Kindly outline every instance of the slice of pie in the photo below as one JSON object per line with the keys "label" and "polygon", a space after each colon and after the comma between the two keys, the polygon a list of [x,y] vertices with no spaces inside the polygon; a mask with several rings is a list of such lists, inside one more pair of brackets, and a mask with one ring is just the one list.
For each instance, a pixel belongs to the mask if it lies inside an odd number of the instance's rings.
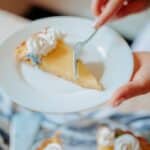
{"label": "slice of pie", "polygon": [[[41,59],[41,63],[38,65],[41,70],[42,68],[42,70],[53,74],[64,79],[71,81],[81,86],[82,87],[92,89],[100,90],[102,89],[100,84],[97,80],[96,78],[83,62],[80,60],[78,61],[77,66],[78,73],[78,77],[79,78],[75,79],[73,71],[73,49],[67,44],[62,40],[58,40],[56,45],[54,49],[45,56],[42,56]],[[25,63],[32,64],[30,59],[26,57],[27,51],[27,46],[26,42],[23,42],[16,50],[16,54],[17,60],[27,62]]]}

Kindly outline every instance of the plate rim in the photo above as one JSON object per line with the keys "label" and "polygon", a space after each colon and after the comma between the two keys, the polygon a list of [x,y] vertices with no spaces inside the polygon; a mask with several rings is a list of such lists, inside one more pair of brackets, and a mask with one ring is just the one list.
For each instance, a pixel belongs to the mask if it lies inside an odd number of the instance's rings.
{"label": "plate rim", "polygon": [[[19,33],[23,32],[27,27],[28,29],[31,25],[35,25],[42,21],[47,20],[54,18],[55,19],[61,18],[62,20],[62,18],[71,19],[79,19],[91,22],[93,20],[89,19],[83,17],[71,16],[55,16],[51,17],[48,17],[40,19],[38,19],[29,23],[22,28],[9,35],[7,38],[0,43],[0,48],[6,41],[11,40],[12,37],[18,33]],[[77,111],[73,111],[59,112],[55,111],[57,112],[49,112],[40,110],[40,109],[30,108],[29,107],[22,104],[21,102],[14,99],[12,99],[12,101],[30,110],[35,111],[53,114],[64,114],[80,112],[92,110],[99,107],[100,106],[101,106],[108,102],[106,101],[101,104],[97,104],[96,106],[92,106],[88,108],[85,108],[81,110],[81,109]],[[125,44],[126,42],[126,46],[127,45],[129,49],[131,49],[127,43],[119,33],[114,30],[110,27],[108,26],[106,26],[104,27],[112,31],[117,36],[121,39],[122,39]],[[127,81],[129,81],[132,75],[134,66],[133,56],[131,51],[128,52],[130,53],[132,58],[131,63],[133,63],[129,65],[131,65],[131,71],[129,76],[129,80]],[[6,92],[7,94],[7,91]]]}

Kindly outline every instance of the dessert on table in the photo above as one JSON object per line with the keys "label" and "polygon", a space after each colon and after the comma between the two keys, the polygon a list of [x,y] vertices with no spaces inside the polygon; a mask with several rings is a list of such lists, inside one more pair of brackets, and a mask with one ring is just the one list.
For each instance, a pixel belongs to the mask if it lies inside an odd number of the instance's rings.
{"label": "dessert on table", "polygon": [[101,127],[98,129],[97,138],[98,150],[114,150],[114,141],[115,135],[114,131],[107,127]]}
{"label": "dessert on table", "polygon": [[63,145],[61,140],[60,135],[59,133],[56,133],[56,135],[50,138],[43,140],[36,150],[63,150]]}
{"label": "dessert on table", "polygon": [[66,80],[71,81],[76,84],[84,88],[86,88],[99,90],[103,89],[100,87],[102,87],[100,83],[97,79],[84,63],[83,64],[82,60],[78,60],[77,67],[78,78],[75,78],[74,73],[73,62],[74,64],[73,58],[74,60],[74,51],[72,47],[65,41],[66,34],[54,28],[49,27],[38,33],[36,33],[32,35],[27,40],[22,42],[16,49],[16,58],[18,62],[26,62],[24,63],[34,66],[32,67],[38,66],[41,70],[52,74],[62,78]]}
{"label": "dessert on table", "polygon": [[97,140],[98,150],[149,150],[150,148],[150,144],[143,138],[135,136],[133,133],[127,131],[123,131],[118,129],[117,130],[113,130],[108,127],[104,126],[105,127],[100,127],[98,130],[97,136]]}
{"label": "dessert on table", "polygon": [[[150,146],[150,142],[149,144],[144,138],[136,136],[131,132],[129,131],[124,131],[119,129],[113,130],[110,128],[106,126],[102,126],[104,127],[100,127],[97,132],[97,150],[149,150]],[[63,143],[60,137],[60,133],[58,131],[54,136],[43,140],[41,141],[43,142],[39,142],[38,146],[36,146],[36,150],[64,150]]]}

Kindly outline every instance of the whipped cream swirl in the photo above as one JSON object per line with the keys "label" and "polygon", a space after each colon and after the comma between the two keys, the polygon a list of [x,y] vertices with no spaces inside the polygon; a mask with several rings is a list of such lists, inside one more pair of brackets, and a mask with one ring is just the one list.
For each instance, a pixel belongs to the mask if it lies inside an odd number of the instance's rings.
{"label": "whipped cream swirl", "polygon": [[61,145],[56,143],[51,143],[53,144],[48,144],[50,145],[46,146],[47,147],[43,149],[45,150],[63,150],[62,146]]}
{"label": "whipped cream swirl", "polygon": [[113,130],[112,130],[107,127],[101,127],[98,131],[97,137],[97,141],[99,146],[110,146],[114,145],[115,134]]}
{"label": "whipped cream swirl", "polygon": [[115,140],[115,150],[141,150],[140,145],[138,139],[135,139],[137,138],[129,134],[124,134],[126,135],[123,135],[119,137]]}
{"label": "whipped cream swirl", "polygon": [[63,40],[65,36],[65,33],[62,32],[54,28],[49,28],[51,27],[47,28],[46,28],[42,31],[38,33],[33,35],[29,38],[28,39],[26,43],[27,45],[27,56],[32,59],[32,61],[36,63],[36,62],[40,61],[37,59],[39,59],[43,56],[47,55],[49,52],[53,51],[56,46],[58,40]]}

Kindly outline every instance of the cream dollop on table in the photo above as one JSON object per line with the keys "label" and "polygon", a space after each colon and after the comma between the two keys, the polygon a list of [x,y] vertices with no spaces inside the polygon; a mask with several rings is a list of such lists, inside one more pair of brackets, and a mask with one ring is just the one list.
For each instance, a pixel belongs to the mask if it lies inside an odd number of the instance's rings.
{"label": "cream dollop on table", "polygon": [[139,139],[135,139],[137,138],[133,136],[128,134],[124,134],[126,135],[123,135],[119,137],[115,140],[115,150],[141,150],[139,141],[137,140]]}
{"label": "cream dollop on table", "polygon": [[46,148],[42,149],[45,150],[63,150],[62,146],[60,144],[56,143],[53,143],[48,145],[47,144]]}
{"label": "cream dollop on table", "polygon": [[114,143],[115,135],[114,131],[113,131],[110,129],[106,127],[102,127],[101,130],[100,128],[97,137],[98,135],[98,144],[101,145],[108,145],[112,146]]}

